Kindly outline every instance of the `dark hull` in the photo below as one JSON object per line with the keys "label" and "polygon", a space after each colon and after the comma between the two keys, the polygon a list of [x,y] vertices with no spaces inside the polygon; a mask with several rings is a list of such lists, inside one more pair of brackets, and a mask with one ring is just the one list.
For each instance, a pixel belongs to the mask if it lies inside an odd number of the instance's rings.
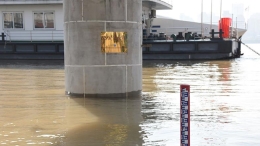
{"label": "dark hull", "polygon": [[[164,41],[143,41],[143,60],[212,60],[227,59],[236,58],[240,57],[241,51],[241,42],[234,40],[224,40],[202,41],[197,40],[195,41],[179,41],[175,42],[162,40]],[[30,60],[28,59],[39,60],[45,60],[43,59],[50,60],[54,59],[56,60],[60,60],[64,59],[64,46],[62,41],[60,42],[0,42],[0,59],[9,59],[7,60],[16,59],[23,59]]]}
{"label": "dark hull", "polygon": [[240,57],[241,51],[241,43],[240,41],[232,40],[222,40],[206,41],[202,41],[196,40],[198,41],[180,41],[176,42],[170,41],[144,41],[143,44],[143,59],[146,60],[151,60],[158,59],[162,60],[166,59],[175,60],[210,60],[227,59],[236,58]]}

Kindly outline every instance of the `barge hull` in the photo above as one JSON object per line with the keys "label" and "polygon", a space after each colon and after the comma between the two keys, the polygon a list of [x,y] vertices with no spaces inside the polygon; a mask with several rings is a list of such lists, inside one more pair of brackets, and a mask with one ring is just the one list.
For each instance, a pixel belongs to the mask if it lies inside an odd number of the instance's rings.
{"label": "barge hull", "polygon": [[[142,49],[143,49],[143,60],[212,60],[227,59],[236,58],[240,57],[241,51],[241,42],[236,40],[216,40],[214,41],[183,41],[179,42],[169,41],[144,41]],[[63,41],[59,42],[0,42],[0,59],[5,60],[14,60],[18,59],[25,60],[64,60],[64,46]]]}
{"label": "barge hull", "polygon": [[143,59],[146,60],[215,60],[224,59],[239,58],[241,53],[241,42],[236,40],[217,40],[213,41],[187,41],[177,42],[169,41],[171,42],[155,41],[147,41],[143,42]]}

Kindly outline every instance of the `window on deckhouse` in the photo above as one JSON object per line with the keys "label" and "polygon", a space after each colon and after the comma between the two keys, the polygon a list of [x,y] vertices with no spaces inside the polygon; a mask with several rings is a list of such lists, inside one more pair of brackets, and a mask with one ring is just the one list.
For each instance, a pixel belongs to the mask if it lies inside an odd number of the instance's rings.
{"label": "window on deckhouse", "polygon": [[34,15],[34,28],[37,29],[53,29],[54,27],[54,12],[35,12]]}
{"label": "window on deckhouse", "polygon": [[3,24],[4,28],[5,29],[23,29],[24,27],[23,17],[23,13],[19,12],[4,12],[3,14],[4,26]]}

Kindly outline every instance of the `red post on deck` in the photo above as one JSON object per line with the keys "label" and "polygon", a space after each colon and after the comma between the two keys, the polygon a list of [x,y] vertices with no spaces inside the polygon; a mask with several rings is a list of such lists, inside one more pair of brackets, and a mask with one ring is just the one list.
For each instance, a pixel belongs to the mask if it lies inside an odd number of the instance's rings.
{"label": "red post on deck", "polygon": [[221,18],[221,20],[219,20],[219,29],[222,29],[223,33],[223,38],[229,38],[230,36],[230,30],[232,22],[232,19],[230,18]]}
{"label": "red post on deck", "polygon": [[190,85],[180,85],[180,146],[190,146]]}

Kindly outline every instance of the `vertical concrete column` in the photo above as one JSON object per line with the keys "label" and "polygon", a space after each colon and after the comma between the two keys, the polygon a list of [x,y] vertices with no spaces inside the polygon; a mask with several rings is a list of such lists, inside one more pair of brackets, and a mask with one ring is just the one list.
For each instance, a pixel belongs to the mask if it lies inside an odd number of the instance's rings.
{"label": "vertical concrete column", "polygon": [[[131,92],[139,94],[142,89],[142,50],[141,48],[142,40],[141,36],[142,30],[141,16],[142,12],[142,0],[64,0],[64,31],[65,61],[65,85],[67,94],[73,94],[101,96],[129,96]],[[101,32],[127,32],[127,53],[105,53],[101,51]]]}

